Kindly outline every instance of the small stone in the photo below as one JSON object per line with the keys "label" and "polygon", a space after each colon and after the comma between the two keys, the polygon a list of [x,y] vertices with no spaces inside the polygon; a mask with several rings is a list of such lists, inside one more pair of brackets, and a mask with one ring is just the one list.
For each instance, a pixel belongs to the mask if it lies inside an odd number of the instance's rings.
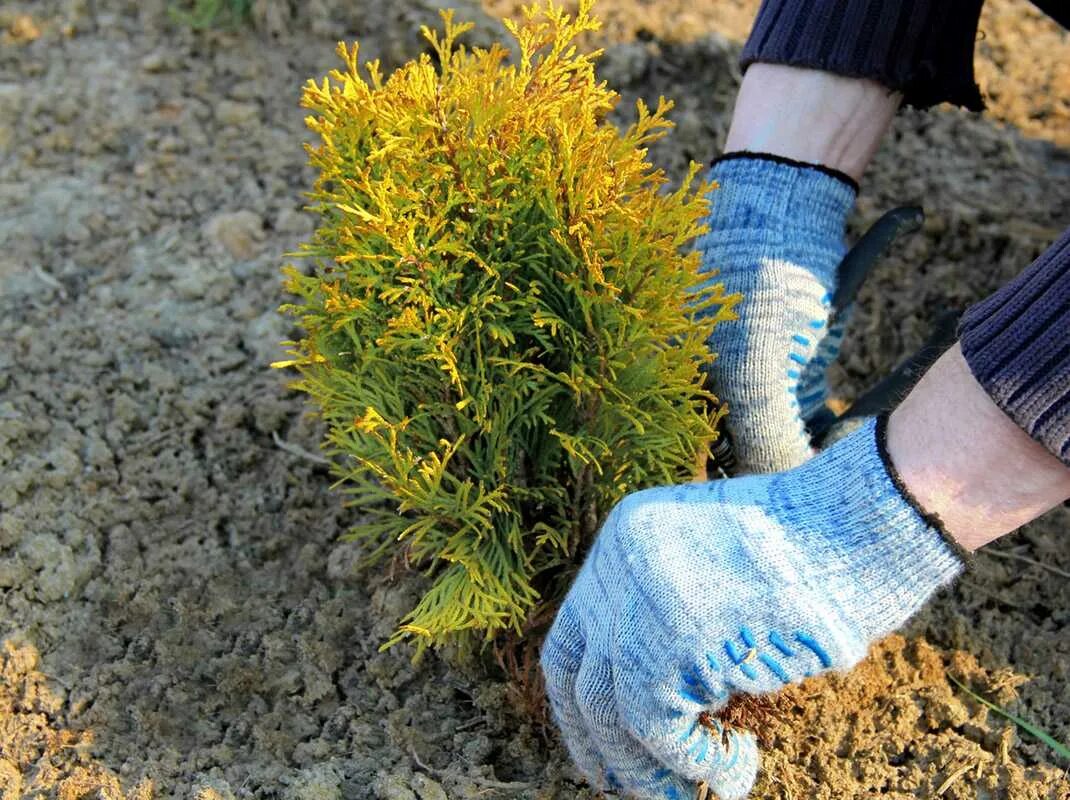
{"label": "small stone", "polygon": [[209,781],[205,781],[195,789],[194,800],[235,800],[235,796],[230,787],[228,782],[222,779],[214,779]]}
{"label": "small stone", "polygon": [[51,535],[39,534],[23,542],[20,551],[29,567],[37,572],[36,581],[41,598],[48,603],[70,595],[75,588],[79,577],[73,553],[70,548]]}
{"label": "small stone", "polygon": [[421,800],[448,800],[448,797],[441,785],[423,773],[415,773],[410,784],[415,790]]}
{"label": "small stone", "polygon": [[0,83],[0,117],[11,119],[19,112],[24,101],[26,92],[24,87],[16,83]]}
{"label": "small stone", "polygon": [[0,547],[6,548],[11,547],[19,543],[23,538],[27,531],[27,526],[24,519],[12,513],[0,514]]}
{"label": "small stone", "polygon": [[157,145],[157,151],[164,153],[175,153],[184,152],[188,149],[187,144],[182,138],[172,135],[168,135],[161,138]]}
{"label": "small stone", "polygon": [[175,69],[176,65],[175,58],[166,50],[160,49],[146,55],[140,62],[140,66],[143,71],[150,73],[161,73]]}
{"label": "small stone", "polygon": [[213,278],[212,272],[204,265],[197,263],[188,265],[188,269],[172,283],[172,287],[180,298],[184,300],[194,300],[204,297],[211,286]]}
{"label": "small stone", "polygon": [[81,235],[85,227],[81,222],[96,205],[87,195],[86,184],[75,179],[58,179],[35,190],[31,197],[26,222],[26,230],[47,245],[56,242],[71,235]]}
{"label": "small stone", "polygon": [[234,258],[244,260],[250,259],[259,252],[264,237],[263,222],[260,216],[248,209],[231,212],[221,212],[212,217],[204,226],[204,233],[207,238],[224,249]]}
{"label": "small stone", "polygon": [[274,311],[268,311],[251,321],[246,327],[242,341],[243,346],[247,352],[252,353],[256,364],[262,367],[286,357],[286,348],[280,343],[286,339],[290,323]]}
{"label": "small stone", "polygon": [[20,771],[16,764],[9,760],[0,758],[0,800],[15,800],[23,796],[22,791],[22,776]]}
{"label": "small stone", "polygon": [[262,397],[253,402],[253,420],[255,428],[262,433],[268,434],[279,431],[284,421],[291,415],[291,409],[287,404],[276,398],[270,397]]}
{"label": "small stone", "polygon": [[315,765],[302,770],[295,776],[285,796],[291,800],[341,800],[342,796],[341,785],[341,777],[337,769],[329,763]]}
{"label": "small stone", "polygon": [[378,777],[375,786],[376,797],[380,800],[418,800],[416,795],[409,786],[407,781],[402,776],[391,774]]}
{"label": "small stone", "polygon": [[343,541],[334,545],[328,553],[326,559],[326,573],[329,580],[342,584],[347,584],[359,581],[360,577],[359,568],[364,551],[359,542]]}
{"label": "small stone", "polygon": [[112,408],[113,416],[127,427],[142,422],[144,418],[144,413],[140,404],[132,397],[124,393],[117,393],[114,398]]}
{"label": "small stone", "polygon": [[47,482],[54,486],[61,486],[76,476],[81,470],[82,464],[78,454],[71,449],[63,446],[57,446],[46,455],[46,463],[50,469],[47,476]]}
{"label": "small stone", "polygon": [[314,221],[310,213],[291,208],[284,208],[279,213],[274,222],[274,229],[279,233],[295,236],[305,237],[310,234],[314,226]]}
{"label": "small stone", "polygon": [[113,455],[110,449],[104,440],[94,433],[89,437],[87,445],[85,449],[85,456],[90,465],[99,468],[111,467],[113,463]]}
{"label": "small stone", "polygon": [[263,88],[262,81],[253,79],[244,81],[235,82],[229,87],[228,94],[232,100],[243,102],[253,101],[260,95]]}
{"label": "small stone", "polygon": [[481,733],[470,736],[465,736],[462,746],[462,751],[464,759],[470,763],[479,764],[483,764],[493,751],[494,746],[489,737],[484,734]]}
{"label": "small stone", "polygon": [[22,560],[16,556],[12,558],[0,559],[0,588],[13,588],[23,585],[30,577],[29,572]]}
{"label": "small stone", "polygon": [[259,106],[255,103],[221,100],[215,108],[215,118],[221,124],[227,126],[245,126],[257,120],[259,116]]}
{"label": "small stone", "polygon": [[25,43],[34,41],[41,36],[41,29],[33,18],[27,14],[18,14],[10,23],[7,30],[8,35],[13,42],[18,43]]}
{"label": "small stone", "polygon": [[174,373],[160,364],[153,362],[149,362],[144,365],[143,370],[144,377],[148,380],[153,391],[159,393],[176,391],[178,387],[178,380]]}
{"label": "small stone", "polygon": [[70,123],[76,119],[83,110],[83,104],[82,99],[74,95],[64,95],[54,103],[51,110],[54,118],[57,122],[64,124]]}

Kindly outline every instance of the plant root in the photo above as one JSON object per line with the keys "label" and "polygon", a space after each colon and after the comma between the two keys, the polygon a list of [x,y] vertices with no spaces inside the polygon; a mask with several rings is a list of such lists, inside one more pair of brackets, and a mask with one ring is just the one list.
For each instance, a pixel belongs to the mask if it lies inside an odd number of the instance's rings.
{"label": "plant root", "polygon": [[790,689],[773,694],[759,695],[736,694],[732,696],[726,704],[713,715],[709,715],[703,712],[699,721],[707,727],[713,727],[713,720],[720,722],[723,729],[722,735],[726,737],[729,731],[748,731],[754,733],[763,749],[772,746],[774,742],[772,731],[774,727],[771,723],[778,719],[792,714],[797,705]]}

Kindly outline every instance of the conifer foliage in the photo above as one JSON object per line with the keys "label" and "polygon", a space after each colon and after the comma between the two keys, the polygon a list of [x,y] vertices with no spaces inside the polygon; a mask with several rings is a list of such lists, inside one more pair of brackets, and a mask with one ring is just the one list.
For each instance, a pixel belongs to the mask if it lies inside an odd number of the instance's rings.
{"label": "conifer foliage", "polygon": [[705,343],[716,322],[732,317],[733,301],[717,284],[699,288],[698,255],[685,247],[701,230],[709,184],[695,185],[697,164],[677,191],[662,191],[668,179],[647,161],[647,145],[670,128],[664,99],[653,112],[640,102],[635,123],[622,133],[605,119],[620,97],[594,76],[595,52],[582,52],[575,39],[599,26],[585,0],[573,16],[551,3],[526,9],[522,21],[506,25],[518,43],[518,62],[510,65],[505,47],[468,50],[456,40],[469,28],[443,13],[444,32],[423,31],[433,50],[384,78],[374,60],[358,68],[358,45],[337,48],[345,66],[303,90],[308,124],[320,140],[306,149],[318,174],[311,197],[320,225],[302,251],[308,268],[287,267],[287,289],[299,299],[287,307],[305,332],[284,363],[301,373],[294,386],[312,396],[327,426],[326,448],[334,457],[339,485],[365,517],[350,535],[368,543],[369,559],[400,557],[428,574],[430,587],[388,644],[412,637],[420,648],[462,637],[492,638],[505,630],[523,631],[525,621],[556,600],[608,510],[630,490],[691,479],[697,457],[716,436],[701,369],[712,358]]}

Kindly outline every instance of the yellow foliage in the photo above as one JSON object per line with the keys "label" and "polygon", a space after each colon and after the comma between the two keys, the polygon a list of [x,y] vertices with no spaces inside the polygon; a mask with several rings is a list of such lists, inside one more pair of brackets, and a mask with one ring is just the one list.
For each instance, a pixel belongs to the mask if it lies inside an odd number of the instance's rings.
{"label": "yellow foliage", "polygon": [[401,550],[408,562],[425,568],[433,583],[392,641],[411,636],[422,646],[470,630],[491,637],[505,628],[519,631],[538,606],[555,600],[606,512],[627,490],[689,478],[697,452],[715,436],[700,371],[712,359],[705,342],[735,301],[698,272],[699,256],[684,249],[701,230],[709,184],[695,185],[696,164],[679,189],[665,193],[666,176],[647,161],[647,147],[670,128],[668,100],[651,110],[640,102],[634,123],[622,132],[605,120],[619,97],[595,76],[596,53],[579,52],[575,38],[598,27],[585,0],[573,17],[551,2],[525,9],[523,21],[506,25],[518,43],[519,61],[510,65],[504,46],[469,50],[457,42],[468,28],[444,12],[442,33],[423,29],[432,49],[385,78],[375,61],[358,68],[358,45],[337,47],[344,67],[305,87],[303,101],[320,142],[306,148],[318,176],[311,196],[321,224],[301,252],[315,267],[307,272],[288,267],[287,286],[301,301],[288,307],[306,331],[286,363],[302,373],[297,385],[319,403],[343,488],[368,517],[352,534],[370,542],[372,558]]}

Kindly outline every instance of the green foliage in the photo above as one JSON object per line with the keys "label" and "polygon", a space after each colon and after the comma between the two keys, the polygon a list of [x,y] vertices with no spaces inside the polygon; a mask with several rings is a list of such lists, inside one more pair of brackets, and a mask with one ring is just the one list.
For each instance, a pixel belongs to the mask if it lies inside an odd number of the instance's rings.
{"label": "green foliage", "polygon": [[358,74],[358,47],[338,46],[346,67],[306,86],[302,103],[314,113],[306,121],[321,141],[306,148],[318,176],[311,196],[321,224],[301,253],[315,263],[310,271],[287,267],[287,287],[301,302],[283,307],[298,317],[306,338],[289,343],[298,387],[315,399],[328,426],[327,447],[338,460],[338,484],[368,517],[350,534],[370,544],[371,560],[392,555],[425,569],[433,582],[389,644],[413,636],[420,647],[466,632],[490,638],[508,628],[520,632],[532,614],[555,600],[607,511],[629,490],[692,478],[697,455],[713,440],[716,412],[709,411],[700,368],[712,359],[704,343],[717,322],[734,315],[720,285],[699,290],[698,255],[683,248],[700,231],[709,185],[692,187],[698,164],[678,191],[660,192],[667,178],[646,161],[646,146],[670,128],[664,99],[652,113],[640,102],[637,121],[623,133],[604,120],[619,98],[594,76],[594,54],[579,53],[573,38],[598,27],[585,0],[574,18],[552,4],[526,9],[524,22],[507,26],[519,43],[520,63],[507,66],[504,47],[468,50],[455,42],[466,29],[445,12],[443,36],[424,29],[436,57],[425,54],[385,79],[373,60]]}
{"label": "green foliage", "polygon": [[193,0],[192,7],[187,9],[174,5],[170,6],[168,11],[172,19],[197,30],[203,30],[221,24],[236,25],[247,19],[252,9],[252,0]]}

